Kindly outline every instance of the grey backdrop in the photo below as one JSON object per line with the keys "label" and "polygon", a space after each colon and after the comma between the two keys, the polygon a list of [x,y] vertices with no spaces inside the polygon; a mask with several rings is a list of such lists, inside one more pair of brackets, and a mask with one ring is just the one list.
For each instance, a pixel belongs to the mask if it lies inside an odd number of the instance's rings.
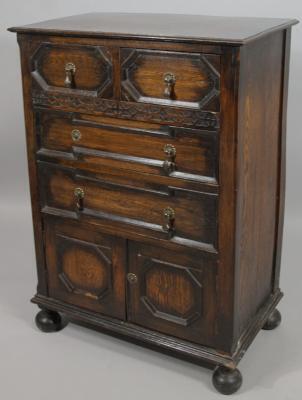
{"label": "grey backdrop", "polygon": [[[302,18],[302,0],[226,0],[222,1],[186,0],[147,1],[139,0],[84,1],[58,0],[30,0],[24,1],[0,0],[0,33],[0,189],[0,398],[7,400],[24,399],[22,400],[78,399],[98,397],[115,400],[123,398],[140,399],[193,399],[204,398],[208,400],[222,398],[210,387],[211,372],[170,358],[82,328],[70,325],[60,333],[48,335],[39,332],[32,321],[37,309],[28,302],[35,289],[36,279],[28,184],[18,48],[15,35],[6,31],[7,27],[75,14],[94,11],[186,13],[216,15],[229,15]],[[286,295],[279,308],[283,314],[283,323],[276,331],[260,333],[240,365],[244,378],[243,387],[237,396],[243,399],[271,399],[280,400],[301,398],[302,364],[301,273],[302,195],[301,181],[302,167],[301,147],[302,141],[301,123],[302,75],[302,24],[293,27],[289,96],[287,156],[287,185],[285,231],[282,264],[281,286]]]}

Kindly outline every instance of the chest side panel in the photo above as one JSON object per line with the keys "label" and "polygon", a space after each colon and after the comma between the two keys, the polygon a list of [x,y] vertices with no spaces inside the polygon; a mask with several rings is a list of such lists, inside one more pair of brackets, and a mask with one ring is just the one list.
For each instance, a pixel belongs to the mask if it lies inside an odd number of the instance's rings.
{"label": "chest side panel", "polygon": [[253,43],[241,50],[241,72],[240,79],[238,141],[238,166],[237,175],[238,179],[237,230],[236,242],[237,246],[237,252],[236,261],[238,269],[236,288],[237,332],[241,332],[255,315],[259,308],[269,297],[273,290],[273,280],[277,202],[279,186],[279,164],[281,125],[281,114],[283,75],[284,32],[278,32]]}

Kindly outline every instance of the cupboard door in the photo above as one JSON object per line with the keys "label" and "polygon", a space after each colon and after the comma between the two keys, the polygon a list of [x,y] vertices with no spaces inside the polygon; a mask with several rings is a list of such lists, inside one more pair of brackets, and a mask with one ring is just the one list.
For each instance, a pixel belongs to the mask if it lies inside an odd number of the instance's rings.
{"label": "cupboard door", "polygon": [[163,333],[205,345],[214,343],[216,331],[215,327],[216,313],[215,293],[216,265],[214,261],[203,259],[201,254],[196,252],[177,253],[161,248],[131,242],[129,249],[129,265],[127,278],[128,284],[128,320],[132,322]]}
{"label": "cupboard door", "polygon": [[125,254],[125,240],[83,228],[78,224],[74,224],[54,222],[46,222],[46,258],[48,273],[49,294],[52,298],[113,317],[125,319],[125,276],[126,265]]}

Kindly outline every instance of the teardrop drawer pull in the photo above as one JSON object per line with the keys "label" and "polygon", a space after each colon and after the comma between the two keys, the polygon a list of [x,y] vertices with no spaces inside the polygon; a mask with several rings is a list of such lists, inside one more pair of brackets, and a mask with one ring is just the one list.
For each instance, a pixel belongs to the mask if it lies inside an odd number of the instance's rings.
{"label": "teardrop drawer pull", "polygon": [[79,211],[82,211],[84,207],[84,196],[85,194],[83,189],[79,187],[74,189],[74,194],[76,201],[76,206]]}
{"label": "teardrop drawer pull", "polygon": [[73,141],[76,142],[80,140],[81,138],[81,133],[78,129],[74,129],[73,131],[72,129],[71,136]]}
{"label": "teardrop drawer pull", "polygon": [[173,237],[174,233],[175,213],[174,209],[170,207],[168,207],[164,209],[163,213],[164,219],[164,223],[162,227],[165,232],[168,233],[169,238]]}
{"label": "teardrop drawer pull", "polygon": [[176,169],[176,165],[175,161],[176,155],[176,149],[173,145],[169,144],[166,144],[163,149],[165,154],[166,159],[165,160],[163,164],[163,168],[166,174],[170,174],[172,172]]}
{"label": "teardrop drawer pull", "polygon": [[65,79],[64,83],[65,87],[70,88],[74,87],[74,76],[76,71],[76,67],[74,63],[73,63],[70,62],[65,64]]}
{"label": "teardrop drawer pull", "polygon": [[169,72],[168,72],[166,73],[165,73],[163,78],[165,83],[164,96],[167,98],[172,99],[174,95],[174,87],[176,82],[176,78],[174,74]]}

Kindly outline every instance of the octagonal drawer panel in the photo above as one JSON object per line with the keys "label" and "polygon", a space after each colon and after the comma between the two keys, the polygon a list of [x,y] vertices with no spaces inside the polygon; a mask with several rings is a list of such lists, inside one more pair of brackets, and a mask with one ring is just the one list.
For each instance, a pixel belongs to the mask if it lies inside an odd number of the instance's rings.
{"label": "octagonal drawer panel", "polygon": [[40,149],[37,154],[44,156],[51,156],[56,155],[63,158],[70,158],[88,165],[94,164],[100,168],[110,165],[117,168],[140,172],[171,176],[179,178],[215,183],[217,182],[217,132],[211,131],[169,127],[164,127],[158,124],[137,123],[133,121],[119,120],[101,117],[93,117],[86,115],[81,115],[41,112],[37,130],[40,135]]}
{"label": "octagonal drawer panel", "polygon": [[35,84],[46,91],[57,91],[73,93],[88,94],[100,96],[108,98],[112,97],[112,68],[111,55],[107,48],[101,46],[81,45],[71,45],[42,43],[36,51],[32,58],[32,75]]}
{"label": "octagonal drawer panel", "polygon": [[220,56],[211,54],[173,52],[165,51],[158,51],[138,49],[121,49],[122,67],[122,100],[143,102],[171,106],[185,107],[215,111],[219,111],[220,105],[219,99],[220,89]]}
{"label": "octagonal drawer panel", "polygon": [[211,251],[215,252],[217,237],[217,195],[192,191],[175,187],[163,187],[151,190],[144,187],[135,187],[125,184],[123,185],[102,180],[97,175],[49,163],[39,162],[39,171],[42,207],[42,211],[81,219],[89,218],[94,223],[115,223],[125,227],[129,230],[140,231],[153,236],[168,240],[180,241],[197,246],[201,244]]}

